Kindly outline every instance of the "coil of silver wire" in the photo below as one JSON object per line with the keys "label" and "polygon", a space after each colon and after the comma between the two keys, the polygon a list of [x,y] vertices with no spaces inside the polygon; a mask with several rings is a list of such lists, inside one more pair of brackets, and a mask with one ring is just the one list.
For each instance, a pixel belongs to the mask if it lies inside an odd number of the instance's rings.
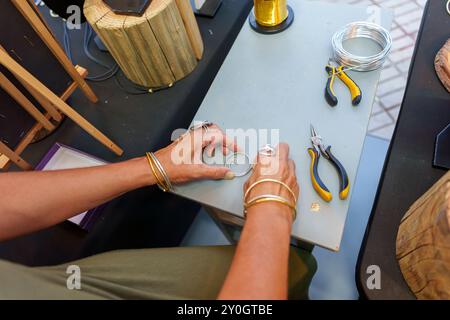
{"label": "coil of silver wire", "polygon": [[[332,40],[332,45],[334,60],[349,69],[362,72],[371,71],[378,69],[383,65],[392,47],[392,39],[389,31],[377,24],[362,21],[360,22],[354,22],[347,25],[334,34]],[[357,38],[365,38],[370,39],[379,44],[382,49],[379,53],[367,56],[362,56],[351,53],[344,48],[344,41]]]}

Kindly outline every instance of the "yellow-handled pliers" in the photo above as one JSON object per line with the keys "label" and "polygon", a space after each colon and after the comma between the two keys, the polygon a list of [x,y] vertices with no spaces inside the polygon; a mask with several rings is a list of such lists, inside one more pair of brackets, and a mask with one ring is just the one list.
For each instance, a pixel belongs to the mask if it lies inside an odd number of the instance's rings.
{"label": "yellow-handled pliers", "polygon": [[341,200],[347,199],[350,188],[349,178],[345,169],[338,159],[331,153],[331,146],[325,147],[322,142],[322,137],[317,134],[313,126],[311,124],[311,141],[314,148],[308,148],[308,152],[311,157],[310,173],[313,187],[323,200],[329,203],[332,199],[332,194],[322,181],[318,173],[319,160],[321,155],[329,161],[337,171],[339,176],[340,188],[339,196]]}
{"label": "yellow-handled pliers", "polygon": [[362,99],[362,94],[361,90],[357,84],[347,75],[346,70],[343,65],[337,66],[335,65],[332,60],[329,60],[326,70],[328,74],[328,79],[325,90],[325,97],[330,106],[335,107],[338,103],[338,99],[334,91],[333,85],[337,76],[348,88],[351,94],[352,104],[355,106],[359,105]]}

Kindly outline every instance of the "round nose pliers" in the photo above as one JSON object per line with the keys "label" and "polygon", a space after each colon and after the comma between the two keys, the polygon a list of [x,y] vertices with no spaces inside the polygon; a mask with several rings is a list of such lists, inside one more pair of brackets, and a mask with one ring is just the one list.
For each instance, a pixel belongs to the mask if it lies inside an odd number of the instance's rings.
{"label": "round nose pliers", "polygon": [[344,66],[337,66],[330,60],[326,66],[326,70],[328,74],[328,78],[325,90],[325,96],[326,100],[330,106],[335,107],[338,103],[338,99],[335,93],[334,88],[334,83],[337,77],[347,86],[350,92],[353,106],[359,105],[362,99],[362,94],[361,90],[357,84],[349,77],[345,71]]}
{"label": "round nose pliers", "polygon": [[338,173],[339,176],[340,188],[339,196],[341,200],[347,199],[349,193],[350,187],[349,179],[346,170],[339,160],[331,153],[331,146],[326,147],[322,142],[322,137],[318,135],[313,126],[311,124],[311,141],[314,148],[308,148],[308,152],[311,156],[310,173],[313,187],[323,200],[330,202],[333,198],[331,193],[321,179],[318,172],[318,166],[321,155],[331,163]]}

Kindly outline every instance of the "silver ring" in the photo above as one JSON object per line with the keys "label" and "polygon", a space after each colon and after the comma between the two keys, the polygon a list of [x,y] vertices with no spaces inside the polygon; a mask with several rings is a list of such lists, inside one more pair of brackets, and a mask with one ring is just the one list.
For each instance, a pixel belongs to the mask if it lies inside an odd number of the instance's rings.
{"label": "silver ring", "polygon": [[259,154],[266,156],[275,156],[276,153],[276,149],[269,144],[264,145],[259,151]]}
{"label": "silver ring", "polygon": [[193,125],[188,129],[191,131],[193,131],[201,128],[205,129],[205,133],[208,132],[208,127],[212,126],[213,124],[212,122],[208,121],[202,121],[198,123]]}

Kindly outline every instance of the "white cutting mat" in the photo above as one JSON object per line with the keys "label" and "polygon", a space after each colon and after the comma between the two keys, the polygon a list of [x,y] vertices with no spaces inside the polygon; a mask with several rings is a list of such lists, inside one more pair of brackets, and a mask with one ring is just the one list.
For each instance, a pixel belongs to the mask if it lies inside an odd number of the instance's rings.
{"label": "white cutting mat", "polygon": [[[336,251],[339,250],[350,200],[342,201],[338,198],[339,183],[335,169],[322,157],[319,169],[322,179],[335,196],[331,203],[324,202],[312,188],[309,170],[310,158],[306,150],[310,145],[310,122],[314,125],[319,134],[323,136],[325,144],[331,145],[335,155],[344,165],[349,175],[352,192],[381,70],[368,73],[348,72],[359,85],[363,93],[363,100],[357,108],[351,105],[350,93],[338,79],[334,87],[340,102],[336,108],[329,107],[324,98],[324,90],[327,78],[324,68],[331,54],[330,40],[334,32],[350,22],[379,18],[380,23],[389,30],[393,15],[388,11],[378,11],[371,7],[292,0],[289,3],[295,13],[295,20],[292,26],[284,32],[273,35],[264,35],[254,32],[246,21],[194,119],[213,121],[225,129],[232,128],[280,129],[280,140],[290,144],[291,158],[295,160],[301,191],[298,207],[299,216],[292,229],[292,237]],[[243,216],[242,186],[248,176],[230,181],[206,181],[191,183],[177,188],[176,194],[239,216]],[[368,43],[363,41],[352,43],[353,49],[363,50]],[[320,204],[320,212],[311,211],[311,204]]]}

